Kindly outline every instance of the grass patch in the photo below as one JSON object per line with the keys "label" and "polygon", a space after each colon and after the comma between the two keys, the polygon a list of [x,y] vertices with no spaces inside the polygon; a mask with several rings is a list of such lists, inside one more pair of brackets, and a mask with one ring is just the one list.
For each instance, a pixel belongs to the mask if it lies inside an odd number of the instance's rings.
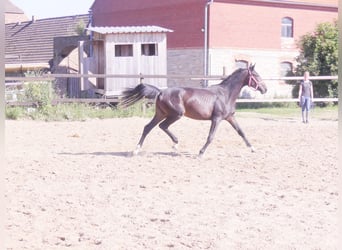
{"label": "grass patch", "polygon": [[[103,106],[87,104],[77,103],[59,104],[55,106],[49,105],[39,108],[15,107],[6,107],[6,118],[11,120],[26,119],[50,121],[84,121],[90,119],[103,119],[116,118],[131,117],[135,116],[140,117],[153,117],[155,109],[154,105],[147,106],[141,102],[140,102],[126,109],[110,106]],[[279,118],[291,118],[298,119],[301,115],[301,108],[295,105],[289,105],[285,107],[278,107],[242,108],[237,107],[237,116],[250,117],[256,116],[260,117],[261,115]],[[311,110],[311,117],[317,119],[334,120],[338,119],[338,105],[332,105],[325,107],[316,107]]]}
{"label": "grass patch", "polygon": [[6,118],[10,120],[17,120],[23,117],[24,110],[22,109],[24,108],[18,107],[10,107],[6,109]]}
{"label": "grass patch", "polygon": [[[278,117],[289,118],[296,118],[301,117],[301,108],[297,106],[291,105],[292,106],[285,107],[251,108],[239,108],[237,109],[237,113],[244,114],[244,115],[253,113],[256,114],[260,114]],[[311,110],[311,116],[314,118],[320,119],[337,120],[338,118],[338,105],[330,105],[332,106],[322,107],[316,107]]]}
{"label": "grass patch", "polygon": [[14,120],[23,119],[39,120],[50,121],[84,121],[88,119],[101,119],[116,118],[137,116],[142,117],[152,117],[154,113],[154,106],[149,107],[143,106],[143,103],[138,103],[132,106],[125,109],[109,106],[102,106],[78,103],[70,103],[66,104],[59,104],[55,106],[48,105],[41,108],[13,107],[6,107],[6,119]]}

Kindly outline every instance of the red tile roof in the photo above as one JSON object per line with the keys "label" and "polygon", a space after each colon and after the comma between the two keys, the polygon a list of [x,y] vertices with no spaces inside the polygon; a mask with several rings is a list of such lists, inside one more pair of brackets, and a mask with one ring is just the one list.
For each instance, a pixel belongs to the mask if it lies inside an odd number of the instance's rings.
{"label": "red tile roof", "polygon": [[19,23],[10,23],[5,25],[5,64],[20,64],[43,63],[48,63],[53,57],[53,49],[54,37],[73,36],[77,35],[76,28],[81,21],[86,27],[89,21],[89,15],[77,15],[75,16],[70,16],[53,18],[41,19]]}

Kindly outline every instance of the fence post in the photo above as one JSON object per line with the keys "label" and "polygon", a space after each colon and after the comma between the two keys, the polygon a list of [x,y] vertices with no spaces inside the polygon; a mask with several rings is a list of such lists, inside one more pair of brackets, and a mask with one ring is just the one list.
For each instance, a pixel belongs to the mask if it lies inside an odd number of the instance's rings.
{"label": "fence post", "polygon": [[147,102],[146,104],[146,99],[144,96],[142,103],[142,112],[144,117],[146,114],[146,108]]}
{"label": "fence post", "polygon": [[224,76],[228,75],[226,73],[226,66],[223,66],[223,76]]}
{"label": "fence post", "polygon": [[144,78],[143,76],[142,78],[142,73],[139,74],[140,76],[139,80],[140,78],[140,84],[141,84]]}
{"label": "fence post", "polygon": [[[81,74],[81,76],[84,72],[83,66],[84,62],[83,60],[84,58],[83,59],[84,47],[84,41],[79,41],[78,44],[79,61],[79,74]],[[82,75],[80,78],[80,90],[83,91],[84,89],[84,78]]]}

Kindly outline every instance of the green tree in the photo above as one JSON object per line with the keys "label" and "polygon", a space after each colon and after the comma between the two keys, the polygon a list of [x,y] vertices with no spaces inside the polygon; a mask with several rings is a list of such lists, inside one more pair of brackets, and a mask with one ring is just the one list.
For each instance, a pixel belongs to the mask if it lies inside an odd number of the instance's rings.
{"label": "green tree", "polygon": [[86,26],[84,22],[82,21],[84,20],[80,20],[75,28],[75,32],[76,32],[78,36],[80,36],[84,35],[85,30]]}
{"label": "green tree", "polygon": [[[298,46],[300,49],[300,53],[296,60],[298,64],[294,73],[297,76],[302,76],[305,71],[309,71],[311,76],[333,76],[338,74],[338,29],[337,20],[332,23],[324,23],[318,24],[314,32],[305,34],[298,42]],[[321,80],[319,81],[313,81],[314,91],[314,97],[337,97],[338,91],[338,84],[337,80]],[[293,96],[298,97],[298,83],[293,90]]]}

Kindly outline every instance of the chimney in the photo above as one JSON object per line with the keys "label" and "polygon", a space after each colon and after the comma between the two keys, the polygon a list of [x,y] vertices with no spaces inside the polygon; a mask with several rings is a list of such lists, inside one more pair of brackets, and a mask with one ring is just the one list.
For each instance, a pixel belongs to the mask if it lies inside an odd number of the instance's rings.
{"label": "chimney", "polygon": [[36,17],[33,15],[32,14],[32,18],[31,22],[34,23],[36,21]]}

